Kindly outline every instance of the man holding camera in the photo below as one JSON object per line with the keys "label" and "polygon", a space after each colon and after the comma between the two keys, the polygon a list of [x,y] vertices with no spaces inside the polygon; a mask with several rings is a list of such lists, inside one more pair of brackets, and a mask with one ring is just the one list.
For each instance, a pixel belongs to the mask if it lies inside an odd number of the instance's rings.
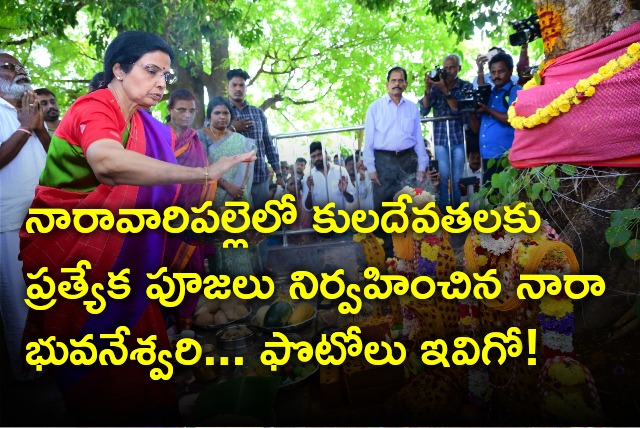
{"label": "man holding camera", "polygon": [[[484,67],[493,57],[499,53],[506,53],[505,50],[499,47],[492,47],[487,54],[479,55],[476,59],[476,64],[478,68],[478,75],[474,78],[473,83],[474,89],[477,89],[479,86],[487,84],[494,86],[490,72],[484,73]],[[525,42],[522,46],[520,53],[519,61],[517,65],[517,70],[519,72],[529,66],[528,50],[528,46]],[[519,74],[517,75],[512,75],[511,80],[514,84],[519,84]]]}
{"label": "man holding camera", "polygon": [[509,123],[507,117],[507,111],[510,105],[516,100],[517,91],[523,88],[511,81],[514,66],[512,56],[502,52],[495,55],[489,62],[489,68],[494,85],[487,105],[479,101],[477,110],[471,116],[471,127],[473,131],[479,133],[479,142],[484,171],[483,183],[491,183],[491,176],[501,170],[497,161],[489,169],[488,164],[489,159],[496,159],[501,157],[506,151],[510,149],[514,138],[514,130]]}
{"label": "man holding camera", "polygon": [[[457,117],[447,121],[434,122],[434,136],[435,156],[437,160],[441,181],[439,187],[439,206],[442,211],[449,203],[449,179],[452,178],[452,183],[457,183],[462,177],[465,159],[463,119],[458,109],[458,101],[465,98],[465,92],[472,90],[472,84],[457,77],[461,69],[461,61],[458,55],[450,54],[444,60],[442,69],[431,70],[425,77],[425,94],[419,102],[421,116],[426,116],[433,107],[434,117],[451,116]],[[457,207],[460,203],[460,191],[457,185],[453,185],[453,206]],[[453,166],[450,165],[451,158]]]}

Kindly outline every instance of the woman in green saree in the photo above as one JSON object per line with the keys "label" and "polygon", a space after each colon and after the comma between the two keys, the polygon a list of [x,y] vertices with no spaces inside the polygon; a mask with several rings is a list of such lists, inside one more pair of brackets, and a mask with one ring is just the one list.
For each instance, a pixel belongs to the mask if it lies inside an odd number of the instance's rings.
{"label": "woman in green saree", "polygon": [[[210,163],[214,163],[222,157],[238,155],[254,148],[254,141],[230,129],[230,124],[233,120],[233,110],[228,100],[219,96],[211,99],[207,107],[207,116],[211,122],[198,131],[198,135],[203,145]],[[227,171],[219,180],[213,204],[217,208],[223,208],[226,201],[247,201],[252,208],[251,187],[253,180],[253,163],[244,163],[236,165]],[[254,271],[260,271],[261,267],[258,255],[254,248],[224,248],[220,245],[215,246],[216,251],[211,268],[213,274],[226,275],[231,277],[252,275]]]}

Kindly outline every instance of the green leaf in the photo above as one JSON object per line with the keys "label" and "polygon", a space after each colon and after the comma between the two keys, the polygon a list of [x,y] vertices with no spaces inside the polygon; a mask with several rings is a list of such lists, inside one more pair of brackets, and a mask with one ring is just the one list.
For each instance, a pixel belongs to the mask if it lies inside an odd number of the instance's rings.
{"label": "green leaf", "polygon": [[616,211],[614,212],[613,212],[610,219],[610,223],[612,227],[617,227],[622,226],[626,227],[630,222],[629,216],[625,215],[623,211]]}
{"label": "green leaf", "polygon": [[621,227],[609,227],[605,232],[605,238],[607,243],[612,247],[618,247],[622,246],[629,241],[631,235],[631,231],[625,228]]}
{"label": "green leaf", "polygon": [[550,202],[552,199],[552,195],[551,191],[547,190],[545,190],[542,195],[542,199],[546,204],[546,202]]}
{"label": "green leaf", "polygon": [[577,171],[577,170],[576,166],[567,164],[563,164],[561,167],[561,171],[565,174],[569,176],[573,176]]}
{"label": "green leaf", "polygon": [[509,194],[513,196],[517,194],[521,188],[520,187],[519,183],[513,181],[509,183],[508,191],[509,189]]}
{"label": "green leaf", "polygon": [[634,262],[640,260],[640,240],[636,239],[631,239],[633,240],[628,241],[624,248],[626,253]]}
{"label": "green leaf", "polygon": [[551,164],[544,168],[543,174],[547,176],[551,176],[555,171],[557,167],[557,165],[555,164]]}
{"label": "green leaf", "polygon": [[496,159],[494,158],[490,158],[487,163],[487,167],[488,169],[492,168],[495,164],[496,163]]}
{"label": "green leaf", "polygon": [[556,191],[559,189],[560,183],[560,179],[555,177],[548,179],[548,185],[551,190]]}
{"label": "green leaf", "polygon": [[625,177],[624,175],[621,175],[616,178],[616,182],[615,185],[616,189],[620,189],[624,181]]}
{"label": "green leaf", "polygon": [[544,190],[544,186],[541,182],[536,182],[531,186],[532,194],[531,199],[535,200],[539,198],[540,197],[540,193]]}
{"label": "green leaf", "polygon": [[506,198],[508,195],[508,183],[504,182],[501,182],[499,189],[499,192],[502,197]]}
{"label": "green leaf", "polygon": [[627,218],[630,221],[636,219],[634,220],[640,219],[640,209],[632,208],[628,208],[623,210],[622,211],[623,216]]}

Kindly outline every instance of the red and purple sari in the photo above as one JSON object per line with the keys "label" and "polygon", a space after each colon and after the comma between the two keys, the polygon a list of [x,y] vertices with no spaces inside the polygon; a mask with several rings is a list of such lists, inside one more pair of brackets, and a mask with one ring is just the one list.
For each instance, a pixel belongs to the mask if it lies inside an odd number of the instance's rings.
{"label": "red and purple sari", "polygon": [[[199,246],[191,245],[183,241],[178,237],[170,236],[167,242],[165,254],[165,264],[171,272],[197,273],[203,278],[206,272],[204,267],[205,257],[212,254],[214,249],[210,246]],[[195,129],[187,128],[175,141],[174,155],[180,165],[191,167],[206,167],[209,163],[202,144]],[[217,182],[213,182],[207,186],[199,184],[186,184],[181,186],[176,204],[186,209],[201,206],[205,201],[214,199],[217,186]],[[179,331],[191,328],[192,318],[199,296],[195,294],[187,293],[183,301],[173,313]]]}
{"label": "red and purple sari", "polygon": [[[92,332],[98,351],[108,344],[97,339],[101,333],[115,333],[117,327],[126,326],[132,331],[124,342],[130,350],[138,347],[137,339],[157,335],[157,351],[170,348],[159,304],[146,296],[147,285],[151,282],[145,274],[156,272],[162,265],[167,233],[163,229],[147,230],[134,234],[121,234],[114,229],[83,234],[72,228],[53,231],[47,234],[28,234],[23,226],[21,233],[21,256],[27,285],[31,282],[26,275],[46,266],[55,282],[68,279],[60,276],[60,267],[75,267],[78,260],[88,260],[92,265],[86,276],[88,284],[108,282],[108,272],[118,273],[125,268],[130,268],[129,281],[132,293],[124,300],[113,300],[105,293],[106,309],[98,315],[89,315],[81,300],[58,299],[53,307],[45,311],[30,311],[22,344],[55,335],[58,342],[79,339]],[[135,112],[130,125],[126,123],[115,99],[109,90],[105,89],[83,96],[74,103],[56,131],[46,164],[31,208],[107,208],[117,215],[119,208],[153,208],[160,212],[174,203],[180,186],[134,186],[124,185],[110,186],[98,183],[83,155],[91,143],[104,138],[121,140],[126,149],[171,163],[177,163],[172,148],[172,132],[145,112]],[[75,366],[68,363],[55,370],[56,378],[64,398],[69,416],[81,424],[140,424],[163,425],[177,423],[177,398],[173,381],[151,380],[150,375],[151,366],[143,366],[129,359],[123,366],[106,365]]]}

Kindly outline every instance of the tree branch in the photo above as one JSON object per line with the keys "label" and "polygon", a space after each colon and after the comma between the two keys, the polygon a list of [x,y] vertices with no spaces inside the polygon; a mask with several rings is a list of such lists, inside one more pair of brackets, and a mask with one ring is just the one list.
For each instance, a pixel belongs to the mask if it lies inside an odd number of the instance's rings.
{"label": "tree branch", "polygon": [[38,39],[49,35],[52,33],[49,31],[44,31],[46,32],[38,33],[34,33],[33,36],[24,38],[17,40],[6,41],[2,44],[9,46],[17,46],[35,42]]}
{"label": "tree branch", "polygon": [[283,101],[283,99],[282,95],[278,93],[271,97],[263,101],[263,102],[259,107],[262,111],[266,111],[267,109],[272,108],[278,102]]}

